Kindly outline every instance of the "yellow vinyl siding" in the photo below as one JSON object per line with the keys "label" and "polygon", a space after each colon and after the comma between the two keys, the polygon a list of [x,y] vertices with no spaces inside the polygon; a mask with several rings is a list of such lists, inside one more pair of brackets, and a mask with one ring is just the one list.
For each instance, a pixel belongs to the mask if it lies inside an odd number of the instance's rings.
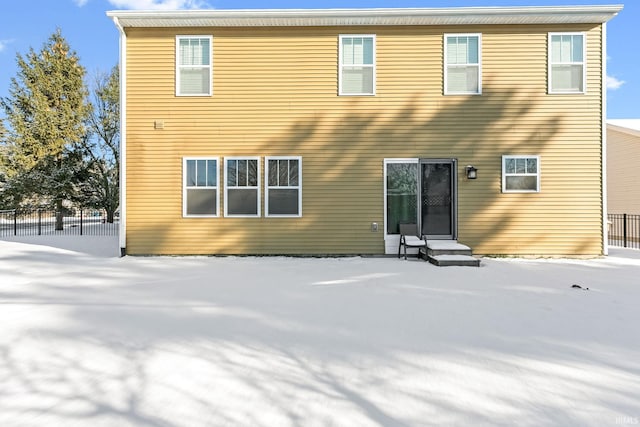
{"label": "yellow vinyl siding", "polygon": [[[384,254],[383,159],[407,157],[458,158],[458,238],[480,254],[596,255],[602,253],[601,216],[601,27],[574,24],[567,27],[550,26],[293,28],[127,29],[127,253],[136,254]],[[224,168],[224,156],[260,156],[260,174],[264,173],[264,156],[303,156],[302,218],[233,218],[182,218],[182,157],[218,156]],[[547,35],[549,31],[587,31],[587,95],[547,95]],[[482,33],[482,59],[483,95],[443,95],[443,33]],[[376,34],[376,96],[338,96],[338,34]],[[213,35],[213,97],[175,97],[175,35]],[[541,193],[530,194],[501,194],[501,156],[505,154],[541,155]],[[462,170],[469,163],[479,168],[479,179],[466,181]],[[221,180],[219,212],[224,212],[223,169],[219,169]],[[163,120],[164,130],[154,130],[154,120]],[[264,179],[261,180],[261,208],[264,212]],[[379,223],[379,232],[371,232],[371,222]]]}

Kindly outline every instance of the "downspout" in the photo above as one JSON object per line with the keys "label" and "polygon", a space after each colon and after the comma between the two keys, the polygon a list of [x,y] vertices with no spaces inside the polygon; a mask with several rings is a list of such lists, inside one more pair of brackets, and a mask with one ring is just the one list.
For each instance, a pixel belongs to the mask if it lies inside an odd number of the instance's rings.
{"label": "downspout", "polygon": [[114,23],[118,29],[120,34],[119,47],[119,71],[120,125],[120,203],[119,245],[121,257],[126,255],[126,218],[127,220],[126,175],[127,168],[126,159],[126,140],[127,138],[126,125],[126,34],[117,17],[112,17]]}
{"label": "downspout", "polygon": [[607,134],[606,130],[607,110],[607,49],[606,22],[602,24],[602,55],[601,59],[602,67],[602,117],[601,122],[602,153],[601,157],[602,167],[601,166],[602,174],[602,229],[603,243],[603,255],[608,255],[608,215],[607,192]]}

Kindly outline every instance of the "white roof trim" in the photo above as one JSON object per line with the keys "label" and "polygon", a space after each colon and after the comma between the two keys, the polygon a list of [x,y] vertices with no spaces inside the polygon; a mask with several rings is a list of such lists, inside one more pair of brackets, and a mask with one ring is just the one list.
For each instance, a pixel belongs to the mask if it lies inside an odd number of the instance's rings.
{"label": "white roof trim", "polygon": [[117,20],[122,27],[257,27],[282,26],[350,26],[374,25],[379,26],[402,25],[476,25],[499,24],[510,25],[533,24],[562,24],[603,23],[611,19],[622,9],[623,5],[596,5],[598,6],[506,7],[423,8],[355,9],[271,9],[249,10],[188,10],[166,11],[142,11],[128,10],[108,11],[107,16]]}
{"label": "white roof trim", "polygon": [[608,119],[607,122],[607,129],[616,131],[632,135],[640,138],[640,119]]}

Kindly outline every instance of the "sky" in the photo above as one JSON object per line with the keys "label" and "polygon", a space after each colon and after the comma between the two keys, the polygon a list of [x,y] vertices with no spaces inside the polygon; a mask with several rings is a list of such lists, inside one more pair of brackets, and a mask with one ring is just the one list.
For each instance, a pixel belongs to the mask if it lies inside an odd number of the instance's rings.
{"label": "sky", "polygon": [[[0,28],[0,96],[7,96],[11,78],[17,74],[16,54],[26,55],[31,47],[39,52],[50,35],[58,29],[76,52],[89,75],[108,71],[118,63],[118,32],[114,24],[105,14],[109,10],[136,9],[140,10],[159,9],[203,9],[331,8],[440,7],[519,6],[580,5],[620,4],[620,1],[594,0],[412,0],[278,0],[263,1],[242,0],[22,0],[3,2],[3,24]],[[607,24],[608,118],[617,119],[640,118],[640,56],[636,50],[628,50],[628,38],[640,21],[640,0],[628,1],[621,13]]]}

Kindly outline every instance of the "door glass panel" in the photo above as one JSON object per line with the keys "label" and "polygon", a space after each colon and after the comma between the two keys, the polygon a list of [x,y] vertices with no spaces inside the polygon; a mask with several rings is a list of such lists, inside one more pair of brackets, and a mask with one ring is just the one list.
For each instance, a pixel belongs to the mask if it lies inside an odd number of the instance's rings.
{"label": "door glass panel", "polygon": [[388,163],[387,166],[387,234],[399,234],[398,223],[417,223],[418,177],[418,163]]}
{"label": "door glass panel", "polygon": [[422,213],[422,234],[429,236],[453,236],[452,186],[452,163],[421,163]]}

